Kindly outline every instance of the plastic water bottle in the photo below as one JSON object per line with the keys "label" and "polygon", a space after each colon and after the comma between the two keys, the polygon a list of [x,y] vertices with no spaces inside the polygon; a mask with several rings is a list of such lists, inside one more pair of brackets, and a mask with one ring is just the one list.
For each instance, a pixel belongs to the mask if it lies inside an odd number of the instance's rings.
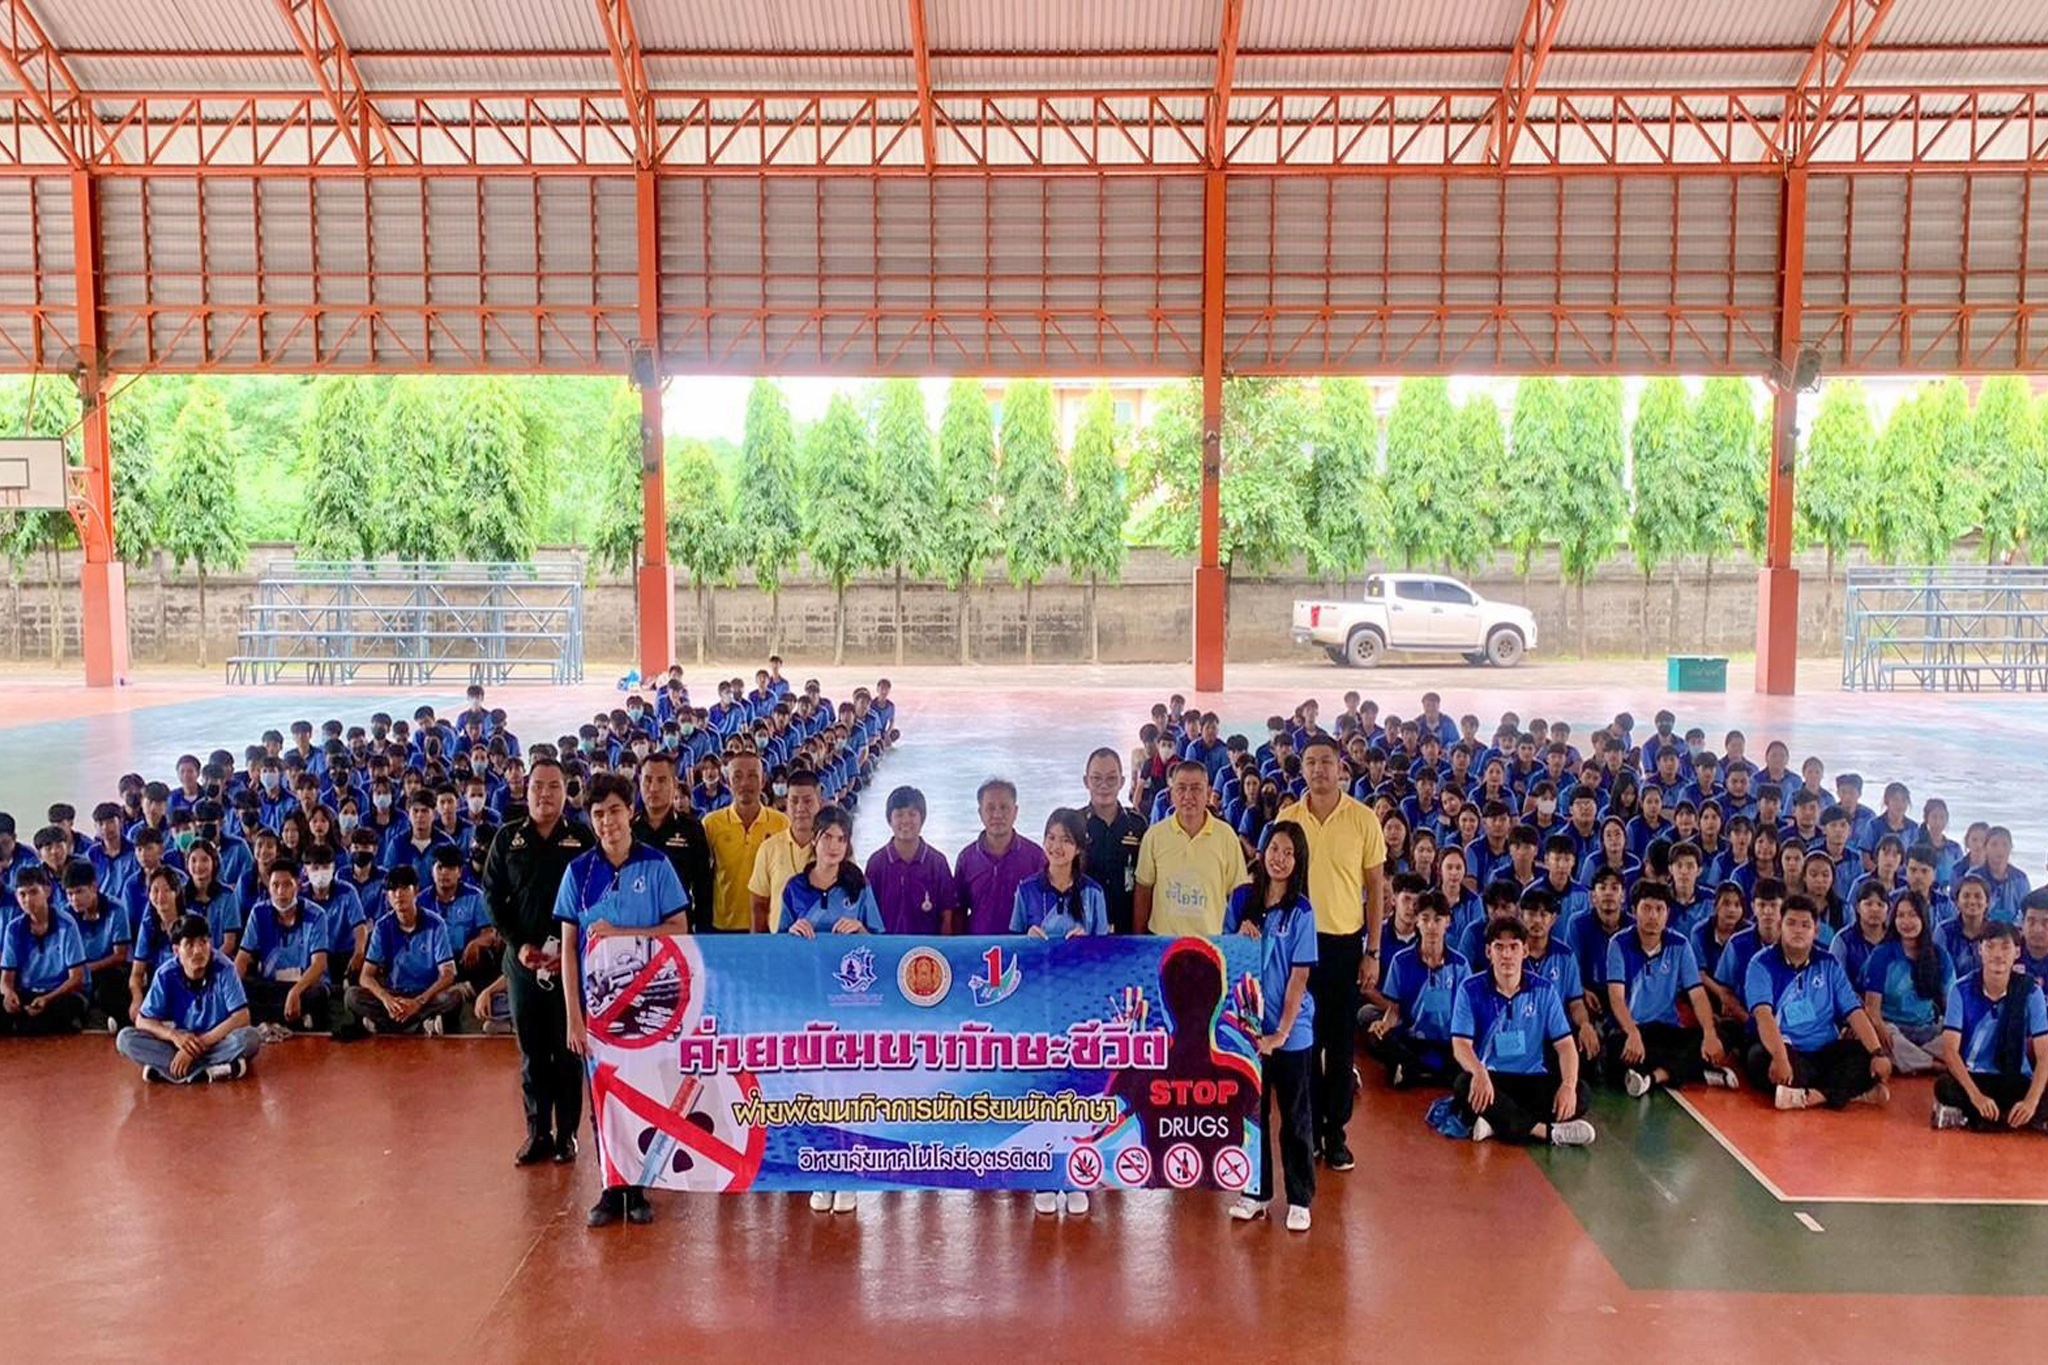
{"label": "plastic water bottle", "polygon": [[[550,962],[559,962],[561,946],[559,937],[551,937],[542,944],[543,957]],[[536,980],[543,988],[551,988],[555,983],[556,974],[554,968],[545,964],[534,972]]]}

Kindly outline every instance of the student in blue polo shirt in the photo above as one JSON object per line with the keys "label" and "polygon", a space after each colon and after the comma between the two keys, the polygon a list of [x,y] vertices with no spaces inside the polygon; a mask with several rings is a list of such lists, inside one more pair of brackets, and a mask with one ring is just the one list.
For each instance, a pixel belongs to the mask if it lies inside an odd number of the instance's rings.
{"label": "student in blue polo shirt", "polygon": [[85,1018],[85,950],[76,922],[67,911],[53,905],[53,878],[40,865],[21,868],[16,877],[17,912],[0,930],[0,1036],[28,1036],[78,1032]]}
{"label": "student in blue polo shirt", "polygon": [[267,897],[251,910],[236,953],[236,967],[243,980],[253,1015],[270,1041],[283,1037],[288,1030],[312,1030],[326,1025],[331,991],[327,983],[331,933],[325,917],[300,895],[297,865],[283,857],[272,863],[266,877]]}
{"label": "student in blue polo shirt", "polygon": [[1986,831],[1984,843],[1985,864],[1978,872],[1988,888],[1990,900],[1989,913],[1991,920],[2018,924],[2021,914],[2021,903],[2030,889],[2028,875],[2010,863],[2013,836],[2005,826],[1992,826]]}
{"label": "student in blue polo shirt", "polygon": [[1394,954],[1376,991],[1386,1001],[1382,1014],[1367,1027],[1364,1042],[1367,1051],[1387,1067],[1389,1084],[1397,1089],[1420,1084],[1447,1085],[1456,1070],[1450,1043],[1451,1014],[1457,989],[1471,973],[1470,963],[1447,944],[1452,915],[1440,891],[1425,891],[1415,899],[1417,943]]}
{"label": "student in blue polo shirt", "polygon": [[147,879],[148,901],[142,921],[136,926],[128,975],[129,1017],[133,1019],[147,995],[157,969],[173,956],[170,932],[188,911],[179,877],[167,867],[161,867]]}
{"label": "student in blue polo shirt", "polygon": [[1581,1117],[1591,1097],[1579,1077],[1579,1057],[1561,1001],[1549,983],[1524,970],[1526,932],[1518,919],[1504,919],[1489,926],[1486,943],[1487,969],[1462,982],[1455,994],[1451,1027],[1453,1052],[1460,1069],[1452,1088],[1458,1116],[1470,1124],[1473,1141],[1544,1142],[1560,1146],[1584,1146],[1594,1142],[1594,1127]]}
{"label": "student in blue polo shirt", "polygon": [[[1687,939],[1667,928],[1671,893],[1662,882],[1640,881],[1630,897],[1635,923],[1632,930],[1617,934],[1609,943],[1606,979],[1610,1025],[1607,1033],[1606,1068],[1633,1098],[1645,1095],[1656,1086],[1677,1087],[1695,1079],[1731,1089],[1736,1081],[1717,1031],[1702,1027],[1714,1017],[1711,1001],[1702,983],[1698,965]],[[1694,1023],[1684,1023],[1677,1011],[1681,997],[1690,1004]]]}
{"label": "student in blue polo shirt", "polygon": [[1829,951],[1843,963],[1846,977],[1854,984],[1860,985],[1864,978],[1864,968],[1871,955],[1890,939],[1890,902],[1887,889],[1876,878],[1864,878],[1854,887],[1850,923],[1830,942]]}
{"label": "student in blue polo shirt", "polygon": [[1590,1065],[1600,1057],[1603,1042],[1585,1006],[1585,993],[1576,953],[1557,931],[1561,918],[1558,901],[1548,886],[1540,884],[1522,893],[1517,913],[1528,935],[1525,970],[1549,982],[1559,993],[1584,1064]]}
{"label": "student in blue polo shirt", "polygon": [[455,955],[446,923],[439,914],[418,907],[416,879],[409,865],[394,868],[386,882],[387,911],[377,919],[370,933],[360,984],[346,988],[346,1009],[366,1032],[442,1034],[450,1018],[460,1021],[463,1007],[474,994],[468,985],[456,981]]}
{"label": "student in blue polo shirt", "polygon": [[878,933],[885,932],[872,891],[851,855],[852,818],[841,806],[825,805],[814,818],[813,857],[806,875],[795,877],[784,885],[774,923],[777,930],[810,939],[824,933]]}
{"label": "student in blue polo shirt", "polygon": [[1602,867],[1590,880],[1587,909],[1564,924],[1562,936],[1578,960],[1584,1002],[1590,1018],[1597,1022],[1607,1018],[1606,971],[1608,945],[1615,935],[1633,924],[1626,911],[1626,893],[1622,874],[1612,867]]}
{"label": "student in blue polo shirt", "polygon": [[2024,899],[2020,932],[2018,968],[2039,988],[2048,991],[2048,888],[2037,888]]}
{"label": "student in blue polo shirt", "polygon": [[1890,931],[1885,942],[1869,955],[1859,981],[1866,1009],[1886,1043],[1897,1075],[1933,1073],[1942,1067],[1938,1055],[1948,996],[1955,982],[1953,965],[1935,940],[1925,897],[1909,888],[1900,892],[1891,909]]}
{"label": "student in blue polo shirt", "polygon": [[2048,1009],[2043,993],[2015,971],[2019,939],[2011,925],[1993,923],[1980,941],[1982,968],[1963,977],[1950,994],[1944,1021],[1942,1060],[1947,1072],[1936,1080],[1932,1125],[1938,1129],[1968,1127],[1980,1130],[2048,1128],[2041,1115],[2041,1101],[2048,1084]]}
{"label": "student in blue polo shirt", "polygon": [[[634,783],[619,774],[600,773],[592,777],[586,790],[586,810],[599,845],[575,858],[564,872],[555,902],[554,919],[560,923],[567,1044],[579,1057],[587,1054],[587,1030],[582,999],[581,944],[601,937],[655,930],[678,934],[688,932],[688,897],[663,851],[634,841],[632,834]],[[624,1218],[635,1225],[653,1222],[654,1210],[639,1187],[607,1186],[585,1217],[588,1227],[605,1227]],[[601,1143],[594,1105],[592,1115],[594,1138]]]}
{"label": "student in blue polo shirt", "polygon": [[1694,927],[1688,937],[1705,986],[1714,1004],[1716,1017],[1725,1017],[1736,992],[1728,993],[1718,980],[1718,967],[1721,958],[1743,928],[1748,918],[1747,906],[1741,888],[1732,882],[1722,884],[1714,896],[1712,914]]}
{"label": "student in blue polo shirt", "polygon": [[[239,893],[222,875],[222,858],[213,842],[201,838],[185,850],[187,873],[184,883],[184,907],[206,918],[213,931],[215,951],[233,961],[246,921],[246,912]],[[145,882],[142,898],[147,905],[149,893]]]}
{"label": "student in blue polo shirt", "polygon": [[1939,875],[1940,854],[1931,845],[1916,842],[1907,853],[1904,868],[1904,887],[1891,892],[1894,905],[1907,889],[1917,892],[1926,903],[1930,934],[1940,925],[1954,918],[1957,912],[1953,900],[1943,888]]}
{"label": "student in blue polo shirt", "polygon": [[1044,829],[1045,870],[1017,885],[1008,932],[1056,940],[1085,935],[1102,935],[1110,933],[1105,896],[1100,885],[1082,871],[1081,858],[1087,846],[1087,825],[1079,811],[1062,807],[1051,812]]}
{"label": "student in blue polo shirt", "polygon": [[1758,1036],[1745,1061],[1751,1083],[1774,1098],[1775,1107],[1784,1110],[1842,1106],[1854,1100],[1882,1104],[1890,1095],[1884,1083],[1893,1065],[1839,959],[1815,950],[1819,911],[1811,898],[1794,894],[1782,906],[1779,944],[1756,954],[1746,971],[1744,996]]}
{"label": "student in blue polo shirt", "polygon": [[1677,840],[1669,846],[1666,854],[1668,875],[1667,888],[1670,894],[1668,925],[1672,931],[1689,938],[1696,927],[1713,919],[1715,900],[1713,889],[1699,882],[1703,859],[1698,846],[1688,840]]}
{"label": "student in blue polo shirt", "polygon": [[114,1041],[120,1054],[141,1066],[144,1081],[179,1083],[227,1081],[243,1077],[261,1046],[261,1036],[251,1023],[242,981],[231,964],[212,950],[210,926],[202,916],[187,912],[176,921],[170,932],[171,952],[157,968],[135,1016],[135,1024],[118,1032]]}
{"label": "student in blue polo shirt", "polygon": [[1963,874],[1955,887],[1956,917],[1936,927],[1936,940],[1948,954],[1959,977],[1976,971],[1980,965],[1977,950],[1986,929],[1992,921],[1989,915],[1990,896],[1989,885],[1979,872]]}
{"label": "student in blue polo shirt", "polygon": [[[1255,991],[1247,988],[1238,1000],[1241,1010],[1256,1021],[1262,1065],[1261,1121],[1270,1130],[1273,1113],[1278,1112],[1278,1145],[1287,1199],[1286,1227],[1295,1233],[1308,1231],[1315,1180],[1309,1080],[1314,1006],[1306,988],[1319,953],[1314,914],[1308,899],[1309,848],[1304,830],[1294,821],[1279,821],[1268,830],[1259,857],[1251,862],[1249,883],[1234,890],[1222,924],[1224,933],[1239,933],[1257,940],[1260,962]],[[1232,1203],[1230,1217],[1243,1221],[1263,1216],[1273,1198],[1271,1147],[1263,1156],[1258,1187]]]}
{"label": "student in blue polo shirt", "polygon": [[88,1022],[96,1029],[111,1023],[116,1028],[129,1024],[129,962],[132,939],[127,912],[102,893],[98,874],[89,862],[75,859],[66,869],[63,878],[67,907],[77,925],[85,954],[84,993],[88,1009]]}

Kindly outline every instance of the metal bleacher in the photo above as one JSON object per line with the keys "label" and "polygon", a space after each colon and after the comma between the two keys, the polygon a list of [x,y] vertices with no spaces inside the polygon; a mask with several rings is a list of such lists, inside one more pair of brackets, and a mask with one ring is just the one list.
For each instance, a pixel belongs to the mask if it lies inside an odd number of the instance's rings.
{"label": "metal bleacher", "polygon": [[393,687],[431,683],[448,673],[482,685],[512,682],[575,683],[583,678],[583,582],[579,563],[341,562],[294,560],[271,564],[259,578],[254,600],[245,607],[238,651],[226,664],[227,683],[253,685],[293,681],[318,685],[346,685],[365,677]]}
{"label": "metal bleacher", "polygon": [[2048,567],[1976,567],[1854,569],[1848,572],[1844,618],[1842,687],[1846,690],[2048,691]]}

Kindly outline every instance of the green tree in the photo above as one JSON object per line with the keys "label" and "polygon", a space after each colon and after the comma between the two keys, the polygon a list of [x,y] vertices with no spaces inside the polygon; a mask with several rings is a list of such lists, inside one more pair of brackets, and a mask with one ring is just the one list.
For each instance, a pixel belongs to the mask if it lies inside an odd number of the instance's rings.
{"label": "green tree", "polygon": [[451,560],[459,555],[455,496],[449,459],[447,423],[440,390],[429,378],[404,377],[391,384],[375,428],[376,464],[379,470],[381,543],[402,561]]}
{"label": "green tree", "polygon": [[1930,563],[1943,564],[1949,562],[1954,542],[1978,525],[1984,509],[1985,483],[1976,458],[1973,415],[1968,394],[1961,380],[1952,377],[1931,385],[1923,394],[1932,465],[1939,496],[1932,509],[1934,526],[1926,543]]}
{"label": "green tree", "polygon": [[495,376],[466,381],[456,408],[449,451],[459,514],[455,521],[465,557],[482,561],[529,561],[534,554],[545,498],[541,480],[528,454],[525,420],[509,381]]}
{"label": "green tree", "polygon": [[1556,518],[1561,569],[1576,591],[1575,612],[1580,658],[1588,654],[1588,619],[1585,604],[1585,584],[1590,574],[1611,557],[1627,514],[1627,498],[1624,486],[1623,393],[1620,379],[1577,377],[1563,385],[1564,448]]}
{"label": "green tree", "polygon": [[939,432],[939,498],[930,541],[947,582],[958,594],[956,617],[960,664],[969,662],[969,587],[979,582],[986,563],[998,547],[995,513],[997,477],[994,428],[990,405],[979,381],[961,377],[950,384]]}
{"label": "green tree", "polygon": [[1863,500],[1857,525],[1873,559],[1883,563],[1937,563],[1948,555],[1949,539],[1942,503],[1952,472],[1941,465],[1942,440],[1935,426],[1940,417],[1935,391],[1925,389],[1896,406],[1879,437],[1871,459],[1869,493]]}
{"label": "green tree", "polygon": [[1124,532],[1130,509],[1124,474],[1117,460],[1118,432],[1111,395],[1106,387],[1097,387],[1090,397],[1077,430],[1070,463],[1073,494],[1066,554],[1069,571],[1087,579],[1086,608],[1090,663],[1100,661],[1097,592],[1099,580],[1117,581],[1127,553]]}
{"label": "green tree", "polygon": [[2048,469],[2044,469],[2044,443],[2026,380],[2014,374],[1989,377],[1980,388],[1973,428],[1976,467],[1982,480],[1983,496],[1979,521],[1986,563],[1998,563],[2013,555],[2041,522],[2034,520],[2048,491]]}
{"label": "green tree", "polygon": [[298,530],[298,553],[311,560],[368,560],[379,554],[382,501],[377,492],[373,431],[378,413],[370,381],[353,375],[323,378],[316,387],[311,418],[302,429],[303,452],[300,464],[305,499]]}
{"label": "green tree", "polygon": [[[1545,542],[1556,538],[1560,530],[1559,500],[1566,459],[1566,423],[1562,387],[1556,379],[1545,376],[1527,376],[1517,382],[1510,411],[1507,458],[1503,468],[1498,524],[1500,536],[1515,553],[1516,570],[1526,589],[1534,555]],[[1569,615],[1560,558],[1560,621]]]}
{"label": "green tree", "polygon": [[1834,570],[1837,558],[1846,553],[1857,535],[1858,522],[1868,486],[1875,439],[1874,426],[1862,386],[1854,380],[1831,380],[1825,385],[1810,434],[1799,459],[1795,480],[1797,517],[1805,540],[1822,545],[1826,552],[1826,582],[1832,611]]}
{"label": "green tree", "polygon": [[1444,518],[1453,514],[1453,505],[1462,500],[1470,469],[1460,457],[1458,441],[1460,415],[1451,403],[1447,381],[1439,376],[1403,378],[1397,389],[1386,432],[1390,542],[1394,552],[1406,568],[1450,559]]}
{"label": "green tree", "polygon": [[616,389],[595,443],[597,478],[597,502],[590,526],[588,543],[597,564],[614,573],[632,573],[640,564],[644,529],[642,408],[637,392],[623,383]]}
{"label": "green tree", "polygon": [[830,578],[835,596],[834,665],[844,662],[847,586],[855,574],[878,563],[879,497],[873,474],[873,455],[866,423],[848,395],[835,392],[821,421],[807,435],[804,466],[806,539],[812,564]]}
{"label": "green tree", "polygon": [[1062,561],[1065,550],[1067,502],[1066,472],[1061,461],[1051,385],[1042,380],[1020,380],[1005,391],[1001,426],[999,480],[1001,499],[998,522],[1008,578],[1025,589],[1025,664],[1035,663],[1035,587],[1048,570]]}
{"label": "green tree", "polygon": [[1320,381],[1317,394],[1307,509],[1307,559],[1310,572],[1320,577],[1345,579],[1363,570],[1374,554],[1384,548],[1389,537],[1390,513],[1386,492],[1376,475],[1379,433],[1369,391],[1363,380],[1331,376]]}
{"label": "green tree", "polygon": [[1650,652],[1649,601],[1651,580],[1659,565],[1671,563],[1671,631],[1676,632],[1678,559],[1695,543],[1694,512],[1698,475],[1693,455],[1691,405],[1682,380],[1667,376],[1650,380],[1641,394],[1631,434],[1633,469],[1633,505],[1629,523],[1630,547],[1643,576],[1641,600],[1641,639],[1644,656]]}
{"label": "green tree", "polygon": [[672,560],[691,575],[697,609],[696,661],[701,665],[715,630],[715,585],[730,582],[740,563],[743,547],[734,524],[725,477],[706,442],[683,441],[666,462],[668,529]]}
{"label": "green tree", "polygon": [[907,577],[928,575],[938,570],[938,549],[932,529],[940,504],[939,472],[922,389],[916,380],[901,378],[884,381],[877,396],[874,439],[874,457],[878,491],[886,488],[886,495],[879,495],[876,556],[880,564],[893,569],[894,589],[892,614],[895,664],[903,664],[905,645],[904,585]]}
{"label": "green tree", "polygon": [[1700,475],[1693,501],[1697,541],[1690,548],[1704,556],[1704,574],[1701,596],[1701,639],[1704,643],[1711,619],[1712,572],[1715,559],[1754,534],[1758,489],[1764,476],[1765,447],[1758,443],[1763,430],[1756,416],[1753,391],[1747,378],[1719,375],[1707,381],[1693,410],[1692,444]]}
{"label": "green tree", "polygon": [[735,517],[743,538],[742,561],[753,569],[758,586],[770,594],[771,610],[768,647],[771,653],[780,649],[780,588],[785,574],[796,565],[802,545],[803,520],[799,500],[800,479],[795,431],[783,393],[772,380],[756,379],[750,390],[745,417]]}
{"label": "green tree", "polygon": [[[16,657],[22,653],[20,598],[20,579],[25,563],[38,553],[42,554],[49,605],[51,663],[62,660],[64,587],[60,556],[65,545],[77,542],[76,530],[67,511],[60,509],[18,511],[0,514],[0,547],[4,547],[14,585]],[[35,437],[65,437],[67,463],[81,462],[77,430],[81,413],[77,386],[55,375],[31,375],[26,381],[11,386],[0,422],[0,432],[18,432]]]}
{"label": "green tree", "polygon": [[[1498,406],[1489,394],[1475,394],[1458,410],[1454,436],[1454,481],[1438,488],[1442,502],[1439,531],[1440,557],[1447,570],[1470,574],[1491,560],[1499,538],[1498,524],[1506,465],[1505,433]],[[1462,490],[1455,477],[1463,480]]]}
{"label": "green tree", "polygon": [[163,546],[181,570],[189,560],[197,571],[200,625],[197,631],[198,662],[206,666],[206,577],[209,569],[237,568],[245,556],[247,541],[239,500],[225,402],[210,382],[194,383],[177,418],[165,458],[163,489]]}
{"label": "green tree", "polygon": [[156,486],[159,470],[157,436],[144,403],[125,401],[127,395],[118,393],[108,408],[113,485],[116,556],[126,564],[138,567],[148,561],[157,547],[158,525]]}

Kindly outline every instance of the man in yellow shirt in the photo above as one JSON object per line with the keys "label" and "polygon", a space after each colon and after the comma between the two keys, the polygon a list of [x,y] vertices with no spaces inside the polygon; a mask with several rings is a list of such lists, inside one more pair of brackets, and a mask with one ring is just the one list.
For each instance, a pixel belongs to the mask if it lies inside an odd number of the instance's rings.
{"label": "man in yellow shirt", "polygon": [[1318,959],[1310,974],[1309,991],[1315,1005],[1311,1074],[1318,1149],[1332,1170],[1351,1170],[1356,1163],[1344,1136],[1353,1109],[1354,1034],[1361,990],[1378,984],[1378,949],[1384,902],[1385,839],[1375,812],[1345,792],[1350,775],[1335,741],[1324,734],[1307,739],[1300,756],[1306,788],[1302,798],[1278,810],[1274,822],[1292,821],[1303,830],[1309,849],[1309,892],[1318,930]]}
{"label": "man in yellow shirt", "polygon": [[703,823],[714,861],[714,932],[748,932],[754,925],[749,883],[760,848],[770,836],[788,829],[787,817],[761,803],[764,775],[761,759],[755,753],[736,754],[726,763],[726,779],[733,795],[731,804],[712,813]]}
{"label": "man in yellow shirt", "polygon": [[749,882],[753,932],[770,932],[778,920],[783,889],[788,881],[808,870],[813,859],[814,819],[823,805],[818,774],[806,769],[793,770],[788,776],[784,810],[788,828],[770,835],[760,846]]}
{"label": "man in yellow shirt", "polygon": [[1232,891],[1248,879],[1242,846],[1234,831],[1208,811],[1210,784],[1203,764],[1186,760],[1174,766],[1169,775],[1169,792],[1174,816],[1149,827],[1140,845],[1135,877],[1133,928],[1139,934],[1215,936],[1222,932],[1223,917]]}

